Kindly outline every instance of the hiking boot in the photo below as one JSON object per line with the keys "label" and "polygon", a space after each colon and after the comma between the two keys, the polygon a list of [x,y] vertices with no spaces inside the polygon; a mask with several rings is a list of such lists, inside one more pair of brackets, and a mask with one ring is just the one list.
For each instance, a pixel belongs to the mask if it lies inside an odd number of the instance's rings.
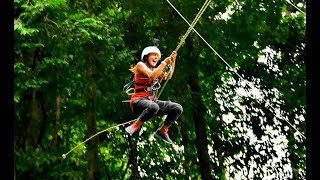
{"label": "hiking boot", "polygon": [[173,142],[170,138],[167,131],[163,131],[159,130],[155,133],[155,136],[161,139],[165,142],[170,144],[174,143]]}
{"label": "hiking boot", "polygon": [[139,127],[144,123],[139,120],[138,120],[136,121],[131,125],[126,128],[125,127],[126,133],[127,131],[130,135],[131,137],[133,133],[139,129]]}

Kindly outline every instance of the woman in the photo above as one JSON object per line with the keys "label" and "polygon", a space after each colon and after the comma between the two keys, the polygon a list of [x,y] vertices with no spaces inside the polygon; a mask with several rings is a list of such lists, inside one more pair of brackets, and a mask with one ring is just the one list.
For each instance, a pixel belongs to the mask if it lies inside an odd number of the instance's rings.
{"label": "woman", "polygon": [[155,46],[147,46],[142,52],[141,57],[141,61],[139,62],[132,68],[130,70],[134,75],[134,85],[135,93],[131,95],[130,103],[130,107],[135,113],[140,115],[137,119],[132,125],[128,126],[125,130],[131,135],[145,122],[153,117],[157,115],[167,115],[167,116],[162,126],[156,131],[155,135],[163,140],[168,143],[173,143],[168,134],[168,130],[174,121],[182,114],[183,110],[182,106],[177,103],[169,101],[162,101],[157,99],[157,90],[159,89],[160,85],[159,81],[166,78],[168,74],[163,72],[166,66],[170,64],[174,64],[177,54],[175,50],[171,55],[161,62],[159,66],[155,67],[161,57],[161,53],[159,49]]}

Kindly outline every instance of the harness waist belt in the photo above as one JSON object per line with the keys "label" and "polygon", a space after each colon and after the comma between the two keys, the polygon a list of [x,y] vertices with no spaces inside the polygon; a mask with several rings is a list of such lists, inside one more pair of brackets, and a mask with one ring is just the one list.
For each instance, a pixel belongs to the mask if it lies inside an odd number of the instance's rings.
{"label": "harness waist belt", "polygon": [[136,93],[141,92],[150,92],[151,91],[151,87],[147,87],[147,88],[136,89],[135,91]]}

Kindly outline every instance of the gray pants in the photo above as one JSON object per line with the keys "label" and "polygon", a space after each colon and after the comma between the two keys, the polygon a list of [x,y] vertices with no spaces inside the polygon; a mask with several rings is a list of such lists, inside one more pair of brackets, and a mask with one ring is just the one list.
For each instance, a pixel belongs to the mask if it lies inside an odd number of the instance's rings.
{"label": "gray pants", "polygon": [[173,122],[179,118],[183,111],[183,109],[181,105],[177,103],[169,101],[163,101],[159,100],[153,101],[146,99],[138,99],[133,102],[133,104],[132,108],[133,112],[140,115],[138,119],[139,119],[143,122],[145,122],[155,116],[163,115],[167,115],[166,120],[165,118],[164,125],[170,126]]}

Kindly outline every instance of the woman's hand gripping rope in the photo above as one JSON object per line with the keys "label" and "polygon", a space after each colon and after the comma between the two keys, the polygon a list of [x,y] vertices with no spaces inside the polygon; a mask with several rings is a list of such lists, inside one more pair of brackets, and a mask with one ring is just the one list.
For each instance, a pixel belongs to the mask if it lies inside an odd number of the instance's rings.
{"label": "woman's hand gripping rope", "polygon": [[168,73],[165,78],[162,78],[166,81],[165,82],[159,92],[157,97],[159,98],[163,90],[168,82],[169,78],[170,80],[172,76],[174,71],[175,63],[177,55],[177,51],[175,51],[177,50],[173,51],[171,55],[165,59],[170,58],[170,62],[169,60],[170,63],[168,63],[168,69],[167,73]]}
{"label": "woman's hand gripping rope", "polygon": [[169,58],[171,58],[171,64],[170,62],[171,67],[169,71],[169,73],[167,79],[171,79],[174,71],[175,65],[177,54],[177,52],[175,51],[173,51],[170,56]]}
{"label": "woman's hand gripping rope", "polygon": [[172,77],[172,75],[171,70],[172,72],[172,67],[174,66],[175,62],[175,61],[177,54],[174,50],[171,55],[164,60],[164,61],[168,63],[167,64],[166,68],[163,71],[161,77],[162,80],[167,80],[171,74]]}

